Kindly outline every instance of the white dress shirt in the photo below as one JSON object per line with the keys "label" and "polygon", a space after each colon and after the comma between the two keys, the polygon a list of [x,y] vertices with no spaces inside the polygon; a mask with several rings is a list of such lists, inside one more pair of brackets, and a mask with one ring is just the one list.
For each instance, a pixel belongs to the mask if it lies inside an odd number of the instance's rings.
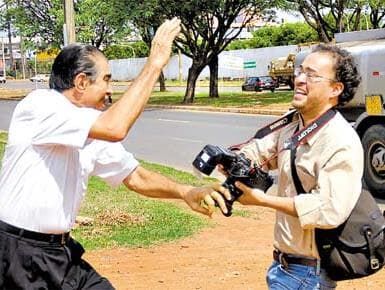
{"label": "white dress shirt", "polygon": [[112,186],[116,186],[136,168],[138,163],[131,153],[127,152],[119,142],[113,143],[88,138],[89,130],[101,112],[91,108],[78,107],[71,103],[65,96],[54,90],[35,90],[22,100],[15,109],[12,118],[0,176],[0,220],[15,226],[29,230],[46,233],[60,233],[67,232],[72,228],[82,200],[86,191],[89,176],[99,176]]}

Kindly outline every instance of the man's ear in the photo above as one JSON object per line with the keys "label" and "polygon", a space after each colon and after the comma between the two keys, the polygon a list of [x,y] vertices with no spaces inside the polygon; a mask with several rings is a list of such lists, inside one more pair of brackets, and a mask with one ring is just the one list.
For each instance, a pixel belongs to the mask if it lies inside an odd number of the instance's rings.
{"label": "man's ear", "polygon": [[338,98],[339,95],[341,95],[344,89],[344,84],[341,82],[336,82],[332,84],[332,90],[331,94],[333,98],[336,97]]}
{"label": "man's ear", "polygon": [[89,83],[89,80],[86,74],[84,73],[80,73],[76,75],[74,81],[74,88],[75,88],[77,92],[82,93],[87,87]]}

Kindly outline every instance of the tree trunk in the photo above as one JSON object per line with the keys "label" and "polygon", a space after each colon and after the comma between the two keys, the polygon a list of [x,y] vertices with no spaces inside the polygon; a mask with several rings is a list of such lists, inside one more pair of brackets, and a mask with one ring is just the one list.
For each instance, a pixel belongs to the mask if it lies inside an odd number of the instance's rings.
{"label": "tree trunk", "polygon": [[195,92],[196,81],[197,81],[199,75],[203,69],[204,68],[200,66],[193,63],[191,67],[189,69],[186,90],[183,102],[185,104],[193,103],[194,102]]}
{"label": "tree trunk", "polygon": [[218,89],[218,55],[215,55],[211,60],[209,63],[210,77],[209,97],[212,98],[219,98]]}
{"label": "tree trunk", "polygon": [[165,79],[163,71],[161,71],[159,78],[160,92],[165,92],[166,90]]}

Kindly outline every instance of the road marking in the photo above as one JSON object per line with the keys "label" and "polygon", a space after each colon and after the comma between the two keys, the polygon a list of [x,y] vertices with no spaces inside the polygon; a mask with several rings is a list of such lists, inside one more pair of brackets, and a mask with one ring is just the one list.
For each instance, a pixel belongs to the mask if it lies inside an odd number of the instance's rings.
{"label": "road marking", "polygon": [[165,119],[157,119],[160,121],[170,122],[183,123],[190,123],[190,121],[182,120]]}
{"label": "road marking", "polygon": [[185,139],[186,138],[171,137],[171,139],[178,141],[187,142],[198,143],[202,143],[202,141],[201,140]]}

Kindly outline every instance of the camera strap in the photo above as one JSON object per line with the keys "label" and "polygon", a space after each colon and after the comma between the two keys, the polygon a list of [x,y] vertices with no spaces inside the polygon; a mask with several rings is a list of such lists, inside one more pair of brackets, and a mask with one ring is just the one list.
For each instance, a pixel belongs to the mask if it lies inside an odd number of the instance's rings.
{"label": "camera strap", "polygon": [[292,122],[294,116],[297,111],[296,110],[292,110],[287,114],[275,121],[265,126],[257,131],[253,137],[242,143],[236,144],[229,147],[230,150],[240,150],[241,147],[249,142],[254,139],[260,139],[274,132],[275,131],[280,129]]}
{"label": "camera strap", "polygon": [[287,114],[279,119],[269,124],[262,128],[257,131],[253,138],[258,139],[260,139],[270,134],[275,131],[284,127],[290,123],[292,122],[294,116],[297,111],[296,110],[292,110]]}
{"label": "camera strap", "polygon": [[335,116],[336,112],[337,111],[333,109],[329,109],[328,111],[323,114],[318,118],[314,121],[305,127],[300,130],[295,132],[292,136],[292,137],[285,141],[284,145],[282,150],[291,149],[291,150],[298,147],[299,145],[304,144],[307,139],[310,136],[314,134],[321,128],[330,120]]}
{"label": "camera strap", "polygon": [[[262,167],[266,164],[271,160],[277,157],[282,151],[290,149],[292,156],[293,154],[295,159],[296,150],[299,145],[304,144],[309,137],[314,134],[321,128],[330,120],[335,116],[337,110],[330,109],[318,118],[305,127],[298,131],[298,127],[295,133],[289,138],[284,142],[282,149],[277,152],[272,156],[264,161],[261,165]],[[268,134],[273,132],[278,129],[275,129]],[[263,137],[267,135],[267,134],[262,136]]]}

